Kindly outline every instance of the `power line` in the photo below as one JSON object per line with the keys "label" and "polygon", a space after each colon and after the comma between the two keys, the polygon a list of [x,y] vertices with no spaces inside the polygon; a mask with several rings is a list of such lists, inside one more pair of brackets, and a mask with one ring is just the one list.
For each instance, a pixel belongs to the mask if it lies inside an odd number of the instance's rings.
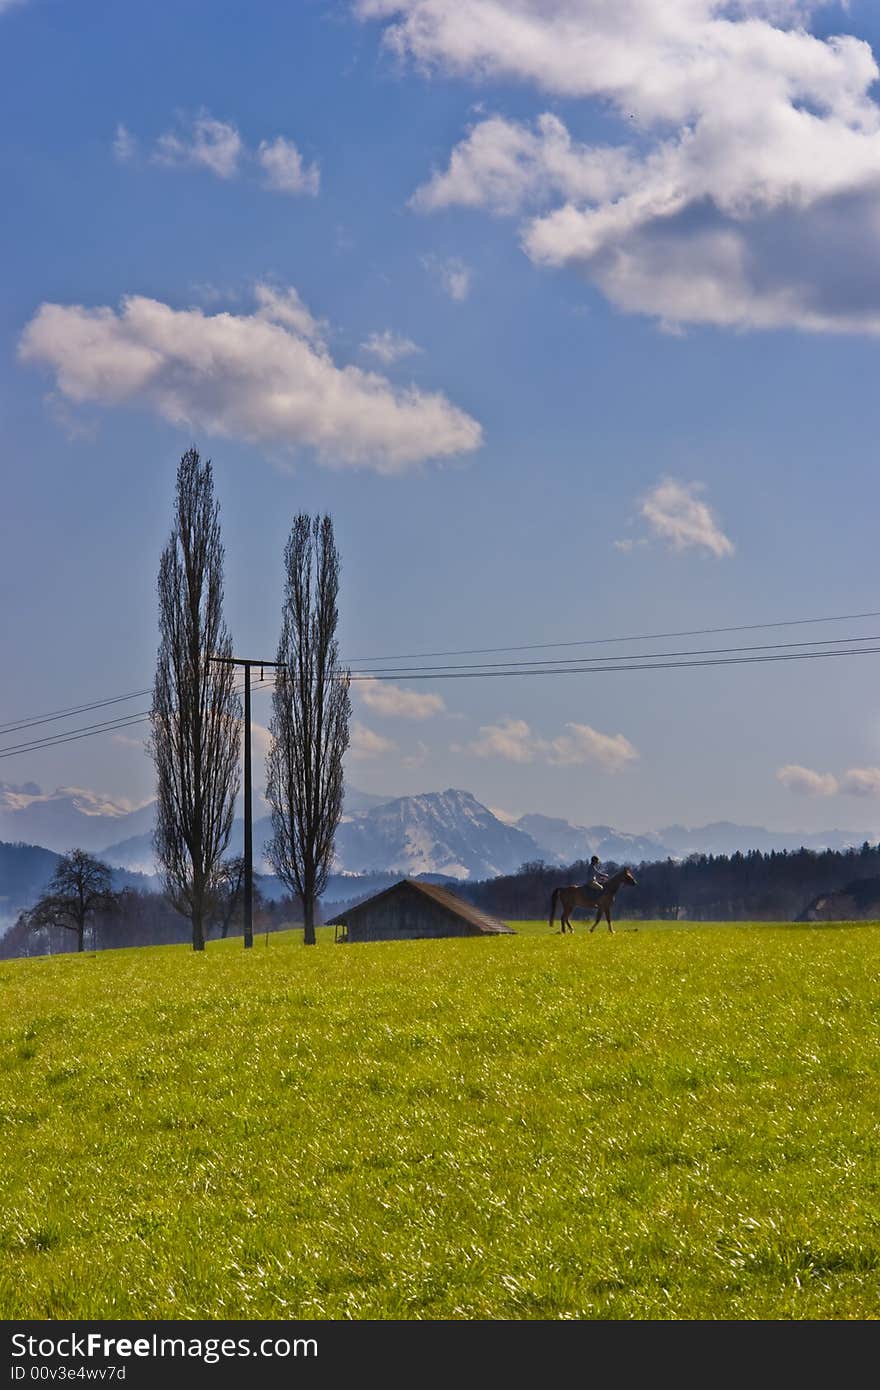
{"label": "power line", "polygon": [[[469,670],[448,670],[442,673],[418,671],[388,675],[352,675],[351,681],[407,679],[412,680],[442,680],[490,678],[534,675],[539,676],[598,674],[628,671],[642,671],[753,664],[784,661],[799,661],[880,653],[880,645],[860,648],[850,647],[843,650],[764,652],[758,655],[727,655],[716,657],[704,656],[697,660],[647,660],[636,657],[636,662],[623,660],[613,665],[579,665],[567,668],[539,666],[516,668]],[[21,752],[34,751],[106,732],[111,732],[143,722],[149,718],[149,711],[132,716],[126,716],[75,731],[0,749],[0,758],[16,755]],[[271,683],[263,680],[251,686],[258,689]]]}
{"label": "power line", "polygon": [[805,618],[767,623],[743,624],[725,627],[710,627],[699,629],[613,637],[585,639],[577,641],[515,645],[500,647],[421,653],[412,653],[350,660],[346,664],[359,667],[375,661],[418,660],[467,655],[489,655],[498,653],[609,644],[631,641],[665,640],[691,636],[720,635],[731,632],[760,630],[774,628],[857,620],[880,616],[880,610],[863,613]]}
{"label": "power line", "polygon": [[50,738],[12,746],[0,749],[0,758],[20,753],[36,751],[84,738],[93,737],[101,733],[111,732],[134,725],[144,723],[149,718],[149,714],[129,717],[120,722],[94,726],[87,726],[83,731],[57,735]]}
{"label": "power line", "polygon": [[126,694],[111,697],[53,712],[40,716],[30,717],[0,725],[0,735],[17,731],[18,729],[55,721],[72,716],[76,714],[137,698],[150,694],[150,689],[146,688]]}
{"label": "power line", "polygon": [[[35,751],[103,733],[110,732],[145,722],[150,718],[150,711],[141,711],[134,714],[123,715],[116,719],[98,722],[92,725],[82,726],[77,729],[0,748],[0,758],[23,752]],[[251,689],[259,689],[270,682],[259,681],[252,684]],[[243,694],[244,686],[236,689],[236,693]]]}
{"label": "power line", "polygon": [[[880,609],[870,612],[822,617],[813,617],[767,623],[748,624],[626,636],[586,639],[570,642],[524,644],[480,649],[463,649],[452,651],[404,654],[397,656],[375,656],[344,662],[347,667],[360,667],[380,661],[426,660],[446,657],[469,655],[491,655],[504,652],[569,648],[579,646],[601,645],[631,641],[664,640],[690,636],[717,635],[740,631],[754,631],[775,628],[859,620],[880,616]],[[81,713],[150,694],[152,686],[143,689],[61,709],[37,716],[30,716],[0,724],[0,736],[45,722],[52,722]]]}
{"label": "power line", "polygon": [[643,665],[627,664],[596,666],[554,667],[550,669],[533,666],[522,669],[509,669],[449,670],[427,674],[422,671],[402,672],[392,676],[363,674],[350,676],[352,681],[407,679],[412,680],[445,680],[537,675],[544,676],[579,674],[601,674],[620,671],[652,670],[750,664],[777,661],[795,661],[821,658],[880,653],[880,646],[861,648],[850,648],[844,651],[791,652],[774,655],[769,654],[747,657],[726,657],[693,661],[669,661]]}
{"label": "power line", "polygon": [[[748,652],[775,651],[785,648],[813,647],[823,643],[830,646],[863,642],[880,642],[880,636],[862,636],[836,639],[815,639],[811,641],[788,643],[778,643],[720,648],[687,649],[683,651],[634,653],[623,656],[592,656],[579,659],[585,662],[601,662],[606,663],[623,660],[642,661],[665,658]],[[533,668],[558,666],[577,657],[516,662],[503,662],[415,668],[420,673],[441,673],[459,671],[490,671],[496,667],[512,671],[519,666]],[[351,678],[369,679],[381,672],[390,671],[393,678],[402,679],[410,678],[411,673],[397,668],[376,668],[376,671],[366,671]]]}

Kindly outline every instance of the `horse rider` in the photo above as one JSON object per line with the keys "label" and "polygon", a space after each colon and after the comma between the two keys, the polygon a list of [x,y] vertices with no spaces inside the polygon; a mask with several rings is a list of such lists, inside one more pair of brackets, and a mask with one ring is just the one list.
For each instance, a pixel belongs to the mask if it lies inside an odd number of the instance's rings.
{"label": "horse rider", "polygon": [[607,878],[607,874],[600,871],[600,861],[598,856],[594,854],[591,858],[590,863],[590,878],[587,886],[601,893],[604,889]]}

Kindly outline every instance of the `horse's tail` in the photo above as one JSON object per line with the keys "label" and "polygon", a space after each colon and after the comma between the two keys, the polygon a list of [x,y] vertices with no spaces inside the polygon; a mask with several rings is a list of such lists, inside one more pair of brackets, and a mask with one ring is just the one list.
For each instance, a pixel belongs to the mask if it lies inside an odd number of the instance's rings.
{"label": "horse's tail", "polygon": [[552,927],[556,910],[556,906],[560,891],[558,887],[552,891],[549,921],[549,926]]}

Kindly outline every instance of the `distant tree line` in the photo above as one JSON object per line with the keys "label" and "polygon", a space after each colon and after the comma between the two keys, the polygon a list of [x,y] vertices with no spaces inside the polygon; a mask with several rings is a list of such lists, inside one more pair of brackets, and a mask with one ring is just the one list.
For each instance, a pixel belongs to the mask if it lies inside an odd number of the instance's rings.
{"label": "distant tree line", "polygon": [[[615,920],[797,921],[819,896],[831,898],[829,916],[880,917],[880,847],[867,843],[846,851],[754,851],[724,855],[693,855],[682,861],[645,862],[634,867],[638,886],[620,891],[616,900]],[[171,944],[190,940],[189,924],[162,893],[126,888],[98,902],[83,924],[83,950],[93,950],[127,946]],[[546,919],[553,888],[588,881],[590,864],[582,859],[567,867],[550,866],[542,861],[526,862],[517,873],[482,881],[456,884],[455,892],[501,919]],[[0,957],[54,954],[78,948],[79,932],[49,915],[39,903],[24,913],[0,940]],[[237,858],[223,862],[206,914],[206,940],[242,935],[241,860]],[[294,894],[273,901],[263,896],[255,878],[254,929],[257,934],[303,925],[303,902]],[[368,893],[352,896],[353,903],[378,890],[372,881]],[[57,880],[45,896],[58,899]],[[603,867],[612,873],[619,866],[607,860]],[[316,920],[323,920],[318,906]]]}
{"label": "distant tree line", "polygon": [[[191,925],[167,894],[128,887],[116,892],[110,891],[110,866],[78,849],[61,857],[47,890],[33,906],[20,912],[15,924],[0,938],[0,958],[52,955],[70,951],[88,951],[135,946],[173,944],[191,940]],[[243,935],[243,858],[237,856],[220,863],[210,896],[205,899],[203,925],[205,940]],[[254,883],[254,931],[271,932],[303,923],[303,902],[289,895],[275,901],[263,897],[257,876]]]}
{"label": "distant tree line", "polygon": [[[822,894],[846,893],[868,914],[880,897],[880,847],[865,842],[861,847],[843,851],[754,851],[724,855],[695,854],[682,861],[670,859],[633,866],[638,886],[622,890],[615,901],[616,918],[722,921],[731,920],[797,920],[812,901]],[[573,883],[585,883],[589,877],[589,862],[582,860],[561,869],[539,861],[525,863],[516,874],[461,885],[455,890],[479,907],[503,919],[531,919],[547,917],[552,889]],[[619,865],[606,861],[602,868],[613,873]],[[849,890],[861,882],[864,892]],[[875,895],[868,881],[877,879]]]}

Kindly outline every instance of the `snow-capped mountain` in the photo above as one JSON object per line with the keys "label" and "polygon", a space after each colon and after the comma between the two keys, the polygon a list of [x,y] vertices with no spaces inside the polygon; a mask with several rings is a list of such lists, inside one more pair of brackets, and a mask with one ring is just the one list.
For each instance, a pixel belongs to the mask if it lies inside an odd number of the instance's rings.
{"label": "snow-capped mountain", "polygon": [[[150,875],[156,873],[153,845],[154,804],[152,805],[148,829],[109,842],[105,840],[100,849],[101,856],[110,864],[122,866],[136,872]],[[350,788],[345,791],[344,818],[357,818],[386,803],[389,799]],[[254,865],[257,872],[270,873],[269,865],[263,860],[263,846],[272,833],[270,816],[262,816],[254,820],[253,833]],[[230,856],[243,853],[243,819],[239,816],[234,822],[227,852]],[[123,822],[114,822],[112,827],[120,830],[125,828]]]}
{"label": "snow-capped mountain", "polygon": [[[692,853],[728,854],[747,850],[841,849],[878,839],[877,832],[831,830],[824,832],[775,831],[725,822],[694,828],[674,825],[634,835],[606,825],[582,826],[533,812],[516,819],[491,811],[469,792],[457,789],[389,799],[350,788],[346,793],[344,816],[337,833],[334,872],[395,871],[409,874],[432,873],[460,879],[489,877],[515,871],[524,861],[542,859],[553,865],[568,865],[597,853],[602,863],[682,858]],[[152,802],[139,806],[83,789],[66,787],[47,794],[33,783],[17,786],[0,782],[0,840],[38,845],[62,853],[76,846],[100,855],[112,865],[143,874],[155,874],[152,839],[155,810]],[[268,873],[261,854],[272,829],[267,816],[254,822],[254,867]],[[228,853],[242,853],[243,827],[240,817],[234,825]]]}
{"label": "snow-capped mountain", "polygon": [[38,845],[62,853],[75,847],[94,853],[113,841],[151,831],[154,818],[153,802],[134,807],[131,802],[77,787],[61,787],[46,793],[35,782],[18,786],[3,782],[0,786],[0,840]]}
{"label": "snow-capped mountain", "polygon": [[559,819],[528,813],[513,823],[531,835],[547,862],[565,864],[597,854],[602,861],[637,863],[670,857],[680,859],[692,854],[730,855],[736,852],[797,850],[801,848],[842,850],[878,840],[877,832],[847,831],[835,829],[818,832],[768,830],[764,827],[721,822],[693,828],[673,825],[634,835],[603,825],[584,827]]}
{"label": "snow-capped mountain", "polygon": [[609,861],[634,863],[666,857],[668,851],[660,836],[651,832],[640,835],[629,834],[604,825],[585,827],[571,824],[565,820],[537,814],[525,814],[514,823],[535,841],[544,859],[551,863],[568,864],[598,855],[601,861]]}
{"label": "snow-capped mountain", "polygon": [[[499,820],[467,791],[448,791],[386,800],[368,798],[357,792],[346,798],[346,809],[336,835],[335,873],[397,870],[408,875],[432,873],[460,879],[489,877],[516,870],[524,860],[540,857],[538,846],[528,834]],[[151,836],[148,832],[103,845],[101,853],[108,862],[146,873],[155,872]],[[263,847],[272,830],[268,816],[254,821],[253,836],[255,869],[260,865]],[[243,821],[235,820],[228,853],[242,853]],[[367,802],[366,809],[350,810]]]}
{"label": "snow-capped mountain", "polygon": [[352,872],[389,868],[411,875],[422,873],[436,873],[459,879],[491,877],[514,871],[525,861],[539,856],[537,844],[527,833],[501,821],[468,791],[449,789],[443,792],[397,798],[357,815],[345,816],[336,834],[336,870]]}

